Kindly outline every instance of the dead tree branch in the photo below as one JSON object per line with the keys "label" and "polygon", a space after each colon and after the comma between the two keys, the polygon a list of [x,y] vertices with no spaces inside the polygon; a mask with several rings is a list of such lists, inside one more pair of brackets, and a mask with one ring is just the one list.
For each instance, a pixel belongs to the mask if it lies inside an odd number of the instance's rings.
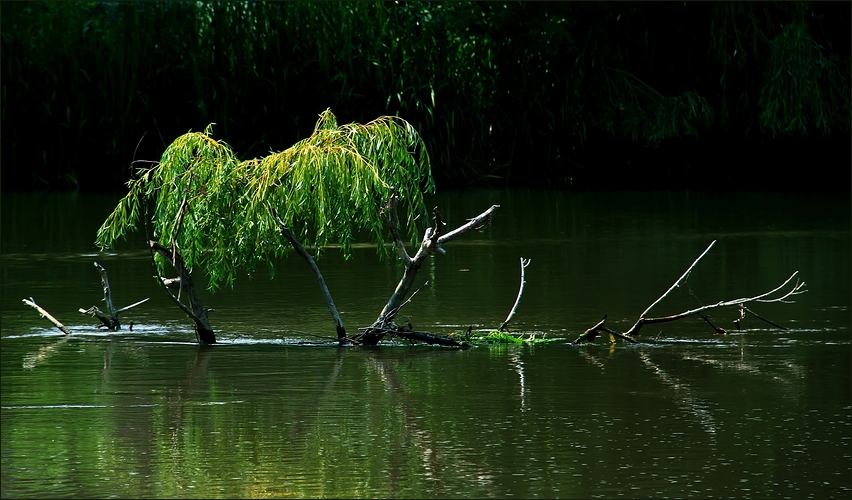
{"label": "dead tree branch", "polygon": [[[715,239],[690,266],[682,276],[662,295],[647,308],[642,313],[634,324],[622,335],[603,326],[607,316],[597,324],[580,335],[574,343],[578,343],[584,340],[592,342],[599,331],[605,331],[620,338],[634,342],[633,338],[644,325],[670,322],[694,315],[700,315],[719,333],[727,333],[723,329],[715,327],[702,313],[709,310],[724,307],[741,306],[740,320],[743,316],[744,304],[751,302],[772,302],[791,303],[790,297],[806,292],[805,287],[807,283],[797,280],[790,286],[799,271],[796,271],[781,284],[773,289],[759,295],[730,300],[725,300],[691,309],[677,314],[660,317],[646,317],[652,308],[684,282],[694,267],[715,243]],[[760,318],[776,326],[783,328],[776,324],[764,319]]]}
{"label": "dead tree branch", "polygon": [[375,333],[379,333],[383,335],[398,337],[405,340],[416,341],[453,347],[467,348],[471,346],[466,342],[460,342],[448,337],[442,336],[427,332],[423,332],[410,330],[406,330],[400,327],[386,328],[380,329],[371,327],[367,329]]}
{"label": "dead tree branch", "polygon": [[733,306],[750,302],[775,302],[790,303],[787,299],[792,296],[807,292],[803,289],[807,283],[797,280],[790,290],[777,297],[770,297],[785,288],[797,275],[799,271],[796,271],[786,280],[780,285],[774,289],[756,296],[736,299],[727,301],[720,301],[714,304],[705,305],[694,309],[689,310],[673,315],[655,318],[646,318],[642,317],[629,329],[623,334],[631,336],[635,336],[643,325],[669,322],[677,320],[712,309]]}
{"label": "dead tree branch", "polygon": [[39,312],[40,316],[47,319],[57,328],[67,335],[69,335],[72,333],[66,327],[48,312],[37,304],[31,296],[29,299],[22,299],[23,303],[35,309]]}
{"label": "dead tree branch", "polygon": [[604,324],[607,318],[606,314],[603,319],[595,325],[582,333],[572,344],[578,344],[583,341],[589,342],[593,342],[597,335],[602,331],[612,336],[620,338],[630,343],[637,343],[637,341],[620,333],[607,328]]}
{"label": "dead tree branch", "polygon": [[95,262],[94,265],[100,272],[102,284],[104,292],[104,297],[102,300],[106,304],[108,315],[99,310],[95,305],[88,309],[78,308],[80,313],[89,315],[93,317],[97,317],[106,328],[116,331],[120,329],[120,323],[118,319],[118,315],[123,312],[145,302],[150,299],[147,298],[125,307],[117,310],[114,307],[111,295],[111,290],[106,271],[99,263]]}
{"label": "dead tree branch", "polygon": [[396,248],[402,262],[407,268],[411,263],[411,258],[407,252],[399,231],[399,226],[397,209],[399,198],[396,196],[391,196],[387,203],[380,213],[387,224]]}
{"label": "dead tree branch", "polygon": [[[776,323],[759,315],[750,309],[741,304],[740,306],[743,311],[747,312],[761,320],[784,331],[788,331],[789,329]],[[740,320],[744,318],[744,314],[741,313]],[[737,325],[739,329],[738,321]]]}
{"label": "dead tree branch", "polygon": [[699,313],[699,316],[717,333],[722,335],[726,335],[728,332],[724,329],[720,327],[715,326],[710,320],[708,317],[703,314]]}
{"label": "dead tree branch", "polygon": [[685,280],[698,262],[703,258],[716,242],[714,239],[710,244],[685,272],[672,286],[643,312],[639,317],[641,321],[650,310],[667,296]]}
{"label": "dead tree branch", "polygon": [[498,330],[502,332],[507,328],[509,323],[513,317],[516,311],[522,296],[524,290],[525,282],[525,268],[531,263],[531,259],[525,259],[522,257],[520,258],[521,274],[521,278],[520,285],[517,297],[515,302],[512,308],[505,321],[501,325]]}
{"label": "dead tree branch", "polygon": [[476,217],[450,232],[444,233],[445,225],[436,206],[433,210],[433,225],[425,230],[424,235],[417,252],[413,258],[409,257],[400,236],[396,211],[398,200],[392,200],[398,196],[393,195],[383,210],[383,217],[388,224],[398,252],[405,266],[404,273],[395,290],[372,326],[356,337],[359,342],[368,345],[374,345],[380,341],[387,331],[393,330],[392,322],[412,286],[419,271],[426,258],[434,252],[446,253],[442,246],[447,243],[471,230],[480,228],[490,222],[492,214],[500,205],[494,205]]}

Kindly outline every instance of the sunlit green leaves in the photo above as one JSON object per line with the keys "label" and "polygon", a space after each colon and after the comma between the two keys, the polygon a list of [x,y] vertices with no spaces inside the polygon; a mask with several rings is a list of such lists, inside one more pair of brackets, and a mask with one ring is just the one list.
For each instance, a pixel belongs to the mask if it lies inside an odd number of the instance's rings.
{"label": "sunlit green leaves", "polygon": [[350,254],[352,242],[360,232],[368,232],[377,244],[381,256],[388,255],[383,240],[384,225],[380,215],[381,206],[395,193],[400,197],[412,239],[417,235],[416,217],[427,218],[422,193],[434,191],[429,159],[419,135],[409,123],[397,117],[384,116],[364,125],[352,123],[338,127],[335,116],[328,110],[320,115],[312,135],[284,151],[261,158],[239,162],[228,144],[213,139],[211,126],[203,133],[191,132],[179,137],[166,149],[159,164],[142,172],[137,180],[131,181],[129,192],[99,230],[97,243],[104,248],[135,227],[140,216],[139,205],[150,200],[154,203],[152,222],[154,238],[179,250],[189,268],[200,266],[209,274],[211,286],[232,282],[239,268],[253,272],[264,260],[272,272],[269,259],[286,254],[291,247],[280,235],[281,223],[289,227],[306,246],[314,247],[317,256],[326,245],[339,244],[347,258]]}

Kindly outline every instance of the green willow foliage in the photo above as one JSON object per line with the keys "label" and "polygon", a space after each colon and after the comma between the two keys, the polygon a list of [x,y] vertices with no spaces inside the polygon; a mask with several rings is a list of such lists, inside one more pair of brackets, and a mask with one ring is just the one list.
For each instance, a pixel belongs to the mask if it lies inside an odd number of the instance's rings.
{"label": "green willow foliage", "polygon": [[764,75],[764,82],[760,92],[760,124],[774,134],[807,134],[809,129],[829,133],[832,126],[840,126],[842,118],[849,116],[850,82],[848,71],[844,71],[843,63],[838,56],[827,56],[820,45],[809,35],[806,25],[796,20],[786,25],[781,33],[770,42],[771,52]]}
{"label": "green willow foliage", "polygon": [[316,114],[329,105],[347,121],[364,123],[376,116],[405,116],[422,135],[438,181],[451,185],[490,182],[537,184],[571,180],[574,163],[598,162],[601,152],[636,143],[654,145],[707,130],[736,138],[755,134],[848,133],[850,120],[848,33],[848,4],[813,2],[321,2],[178,2],[0,2],[0,74],[2,78],[2,161],[8,165],[28,165],[27,170],[3,172],[16,185],[120,187],[128,178],[127,166],[134,158],[156,159],[163,153],[153,137],[173,137],[211,122],[246,157],[260,156],[267,147],[280,151],[309,134]]}
{"label": "green willow foliage", "polygon": [[[829,49],[817,42],[811,34],[815,29],[824,32],[822,16],[815,13],[814,4],[807,2],[756,3],[750,2],[720,2],[712,10],[710,52],[721,65],[722,71],[720,82],[724,97],[721,107],[722,122],[726,122],[729,115],[728,96],[733,90],[735,98],[748,104],[750,100],[758,106],[744,108],[733,118],[743,123],[746,131],[759,125],[761,130],[772,135],[807,135],[810,130],[826,134],[834,128],[848,133],[850,112],[850,58],[828,53]],[[744,73],[749,77],[741,81],[736,89],[729,89],[728,77],[731,72]]]}
{"label": "green willow foliage", "polygon": [[320,115],[312,135],[286,150],[257,159],[239,161],[228,145],[211,137],[212,124],[203,133],[193,132],[182,135],[169,145],[158,164],[140,171],[137,178],[128,183],[129,191],[99,229],[96,242],[101,248],[108,247],[135,227],[142,215],[142,205],[152,200],[154,207],[152,218],[153,237],[165,245],[173,243],[190,269],[201,267],[209,274],[211,289],[223,282],[231,285],[239,268],[254,272],[259,263],[266,261],[272,273],[271,258],[285,255],[292,247],[281,235],[281,225],[287,226],[307,246],[315,247],[317,255],[330,243],[340,244],[345,257],[351,256],[351,245],[358,232],[367,231],[372,235],[382,257],[387,257],[381,207],[394,193],[400,198],[412,240],[417,238],[416,220],[426,221],[427,214],[422,193],[435,191],[429,160],[420,136],[409,123],[397,117],[382,117],[363,125],[354,123],[340,126],[329,109]]}

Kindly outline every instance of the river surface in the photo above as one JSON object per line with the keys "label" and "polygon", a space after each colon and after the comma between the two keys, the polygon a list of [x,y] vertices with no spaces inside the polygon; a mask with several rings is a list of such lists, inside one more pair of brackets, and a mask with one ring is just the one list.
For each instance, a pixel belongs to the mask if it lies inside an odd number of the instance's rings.
{"label": "river surface", "polygon": [[[386,342],[375,348],[338,347],[320,337],[335,335],[331,318],[307,266],[295,255],[277,262],[274,280],[264,272],[213,293],[201,291],[220,343],[209,347],[196,345],[192,325],[157,286],[142,234],[133,235],[111,252],[99,253],[93,244],[95,231],[118,201],[118,196],[2,194],[2,456],[2,497],[171,498],[299,497],[396,498],[462,497],[575,498],[849,498],[852,493],[852,348],[850,344],[850,194],[556,192],[487,190],[440,194],[428,200],[452,227],[496,204],[502,205],[488,228],[453,241],[424,265],[418,283],[430,282],[398,316],[418,330],[446,334],[499,327],[519,291],[520,257],[530,258],[525,291],[510,330],[554,342],[476,346],[467,350]],[[346,262],[333,247],[318,262],[350,333],[373,322],[402,273],[398,265],[377,260],[375,248],[364,244]],[[808,291],[788,303],[751,303],[750,310],[788,329],[779,329],[751,315],[735,330],[736,308],[710,310],[707,319],[732,332],[720,336],[698,316],[642,328],[636,345],[599,337],[593,344],[571,345],[571,340],[607,315],[607,326],[623,332],[670,287],[714,239],[716,243],[682,285],[654,308],[651,316],[677,313],[704,304],[757,295],[775,288],[797,270]],[[105,332],[76,310],[104,304],[96,261],[107,269],[117,308],[150,296],[150,301],[121,315],[132,331]],[[31,297],[71,329],[67,337],[20,300]]]}

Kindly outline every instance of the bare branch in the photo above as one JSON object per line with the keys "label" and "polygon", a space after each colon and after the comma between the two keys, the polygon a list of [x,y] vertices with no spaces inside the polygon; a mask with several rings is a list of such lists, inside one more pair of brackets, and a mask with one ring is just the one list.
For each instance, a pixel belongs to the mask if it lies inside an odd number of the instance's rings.
{"label": "bare branch", "polygon": [[776,323],[759,315],[750,309],[745,307],[744,305],[741,305],[741,309],[748,312],[756,317],[761,320],[771,325],[786,331],[789,329]]}
{"label": "bare branch", "polygon": [[148,298],[147,298],[132,304],[124,307],[115,311],[116,316],[117,315],[141,304],[146,302],[150,299]]}
{"label": "bare branch", "polygon": [[117,321],[115,308],[114,308],[111,296],[111,289],[109,284],[106,270],[101,265],[94,261],[94,266],[99,270],[101,277],[104,294],[104,298],[102,300],[106,305],[110,316],[115,320],[115,324],[110,326],[111,328],[118,329],[119,326]]}
{"label": "bare branch", "polygon": [[479,229],[481,227],[490,222],[492,213],[497,209],[500,208],[500,205],[493,205],[491,207],[481,214],[474,218],[469,220],[467,223],[443,235],[438,238],[438,245],[440,246],[471,230]]}
{"label": "bare branch", "polygon": [[37,304],[31,296],[29,299],[22,299],[23,303],[35,309],[39,312],[40,316],[47,319],[55,326],[67,335],[70,335],[71,333],[65,326],[49,313],[44,309]]}
{"label": "bare branch", "polygon": [[499,328],[498,331],[504,331],[508,325],[515,313],[521,299],[524,290],[525,282],[525,268],[531,263],[531,259],[525,259],[522,257],[520,258],[521,272],[521,278],[520,285],[517,297],[515,302],[510,312],[505,320]]}
{"label": "bare branch", "polygon": [[440,215],[436,208],[433,212],[434,226],[426,228],[423,239],[414,257],[406,264],[403,276],[375,322],[367,331],[360,335],[359,340],[366,344],[374,345],[382,338],[407,294],[413,285],[417,275],[425,259],[436,250],[445,253],[441,245],[471,230],[479,228],[490,221],[492,214],[500,205],[494,205],[465,224],[448,233],[442,233],[445,223],[440,219]]}
{"label": "bare branch", "polygon": [[663,299],[674,289],[678,287],[683,280],[687,278],[692,269],[704,256],[712,247],[716,243],[715,239],[704,251],[692,264],[680,278],[661,296],[653,303],[639,316],[640,320],[656,305]]}
{"label": "bare branch", "polygon": [[410,303],[416,294],[426,286],[430,283],[427,281],[411,294],[407,300],[406,300],[390,313],[391,317],[395,317],[402,308],[409,303]]}
{"label": "bare branch", "polygon": [[198,340],[207,344],[212,344],[216,342],[215,335],[207,317],[208,310],[204,308],[193,282],[191,274],[186,268],[181,256],[178,252],[173,253],[156,241],[150,239],[149,244],[153,261],[154,252],[160,253],[167,259],[175,258],[169,261],[181,277],[180,284],[181,290],[186,289],[189,295],[191,308],[185,305],[169,290],[155,263],[154,267],[157,274],[157,280],[172,299],[195,323]]}
{"label": "bare branch", "polygon": [[756,296],[736,299],[727,301],[721,301],[716,303],[703,306],[677,314],[669,316],[656,318],[640,318],[624,335],[635,336],[641,327],[647,324],[663,323],[673,321],[708,310],[721,307],[725,307],[743,304],[756,301],[763,302],[777,302],[790,303],[786,299],[792,296],[807,292],[803,289],[807,283],[796,281],[795,285],[788,291],[779,297],[769,298],[771,295],[781,290],[791,282],[798,273],[797,270],[786,280],[780,285],[772,290]]}
{"label": "bare branch", "polygon": [[[650,318],[645,317],[651,309],[667,296],[686,279],[691,271],[715,243],[715,239],[671,287],[642,313],[638,319],[623,335],[603,327],[606,317],[597,324],[580,335],[574,342],[576,344],[583,340],[593,341],[599,330],[604,331],[631,342],[636,342],[631,337],[636,336],[643,325],[669,322],[678,320],[688,316],[698,314],[716,331],[722,334],[727,333],[724,329],[718,328],[702,313],[708,310],[722,307],[739,306],[739,318],[734,322],[739,329],[739,320],[744,318],[745,303],[752,302],[777,302],[788,303],[793,302],[789,298],[805,292],[806,283],[797,279],[794,285],[785,292],[783,291],[797,275],[799,271],[795,272],[781,284],[773,289],[755,296],[723,301],[712,304],[705,305],[676,314],[662,317]],[[761,319],[780,328],[781,326],[758,316]]]}
{"label": "bare branch", "polygon": [[595,325],[582,333],[572,344],[578,344],[582,341],[593,342],[599,331],[603,331],[611,335],[622,339],[630,343],[637,343],[637,341],[621,333],[612,330],[604,326],[607,316],[605,315],[603,319]]}
{"label": "bare branch", "polygon": [[433,344],[464,348],[471,347],[467,342],[460,342],[454,339],[426,332],[422,332],[410,330],[404,330],[400,328],[377,328],[371,327],[367,330],[375,335],[389,335],[394,336],[411,341],[418,341]]}

